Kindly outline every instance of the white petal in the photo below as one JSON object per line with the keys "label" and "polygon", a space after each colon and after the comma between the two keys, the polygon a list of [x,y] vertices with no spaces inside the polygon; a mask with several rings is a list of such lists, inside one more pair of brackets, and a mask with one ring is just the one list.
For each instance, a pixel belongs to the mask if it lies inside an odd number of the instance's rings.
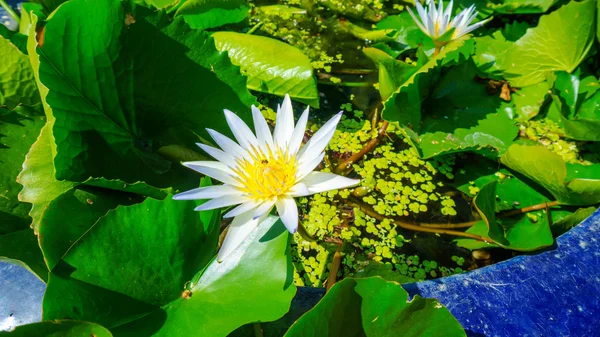
{"label": "white petal", "polygon": [[309,190],[306,184],[302,182],[298,183],[292,187],[288,193],[289,196],[294,197],[300,197],[310,195],[312,194]]}
{"label": "white petal", "polygon": [[197,211],[209,210],[219,208],[226,207],[238,204],[243,203],[248,201],[248,197],[241,195],[228,195],[212,199],[195,208],[196,212]]}
{"label": "white petal", "polygon": [[424,25],[419,21],[410,8],[407,8],[409,12],[409,13],[421,31],[422,31],[426,34],[428,34],[428,32]]}
{"label": "white petal", "polygon": [[236,139],[243,149],[250,149],[250,145],[258,146],[258,141],[256,137],[250,129],[242,119],[234,113],[229,110],[225,109],[224,111],[226,119],[229,126]]}
{"label": "white petal", "polygon": [[453,2],[453,0],[451,0],[444,14],[444,16],[449,18],[450,17],[452,16]]}
{"label": "white petal", "polygon": [[275,127],[273,135],[275,144],[282,148],[285,148],[289,142],[289,141],[294,129],[294,122],[293,111],[289,95],[286,94],[282,105],[280,109],[278,109]]}
{"label": "white petal", "polygon": [[227,195],[233,195],[242,193],[238,189],[230,185],[216,185],[212,186],[207,186],[194,189],[182,192],[173,196],[173,200],[188,200],[209,199],[221,197]]}
{"label": "white petal", "polygon": [[267,215],[257,218],[253,218],[252,212],[246,212],[234,218],[229,228],[225,238],[217,256],[217,261],[221,262],[237,248],[248,236],[267,216]]}
{"label": "white petal", "polygon": [[479,22],[468,27],[462,34],[463,35],[467,34],[476,29],[482,26],[488,22],[492,20],[491,16],[490,18],[487,19]]}
{"label": "white petal", "polygon": [[274,206],[276,199],[272,198],[265,201],[258,207],[254,210],[253,216],[254,218],[263,216],[264,215],[269,213]]}
{"label": "white petal", "polygon": [[297,153],[302,143],[305,133],[307,123],[309,115],[309,107],[307,107],[299,119],[297,123],[291,136],[288,148],[288,153],[293,155]]}
{"label": "white petal", "polygon": [[204,144],[198,143],[196,144],[204,151],[212,157],[222,163],[232,168],[236,167],[237,165],[235,158],[231,155],[219,149]]}
{"label": "white petal", "polygon": [[255,210],[261,203],[254,200],[250,200],[248,201],[243,203],[228,212],[224,215],[222,216],[225,218],[229,218],[234,217],[251,210]]}
{"label": "white petal", "polygon": [[248,154],[241,146],[229,138],[214,130],[210,129],[206,129],[210,135],[224,152],[229,153],[235,157],[240,158],[247,158]]}
{"label": "white petal", "polygon": [[437,19],[438,23],[442,16],[444,11],[443,2],[444,1],[439,0],[439,6],[436,15],[436,21]]}
{"label": "white petal", "polygon": [[181,164],[200,173],[206,175],[210,177],[218,180],[224,183],[236,186],[241,185],[238,181],[233,178],[236,175],[224,164],[219,162],[213,161],[197,161],[193,162],[184,162]]}
{"label": "white petal", "polygon": [[324,172],[311,172],[301,181],[306,184],[309,190],[312,194],[319,193],[331,190],[347,188],[352,187],[360,183],[360,179],[352,179],[338,175],[330,173]]}
{"label": "white petal", "polygon": [[427,20],[428,16],[427,12],[423,7],[420,2],[421,1],[415,1],[416,8],[418,13],[420,17],[422,22],[425,23]]}
{"label": "white petal", "polygon": [[340,112],[334,116],[320,128],[302,148],[297,155],[300,161],[306,155],[310,155],[312,150],[312,156],[319,154],[324,151],[325,148],[328,144],[331,139],[340,120],[343,112]]}
{"label": "white petal", "polygon": [[273,144],[273,138],[271,132],[267,123],[264,117],[258,108],[252,105],[252,112],[255,129],[256,135],[260,144],[267,144],[271,147]]}
{"label": "white petal", "polygon": [[305,157],[306,160],[301,161],[298,166],[296,173],[296,180],[299,181],[304,178],[304,177],[315,169],[323,160],[325,152],[321,152],[320,154],[314,157],[310,158],[307,153]]}
{"label": "white petal", "polygon": [[277,211],[282,221],[289,232],[293,234],[296,233],[298,226],[298,209],[296,203],[292,197],[279,197],[276,202]]}

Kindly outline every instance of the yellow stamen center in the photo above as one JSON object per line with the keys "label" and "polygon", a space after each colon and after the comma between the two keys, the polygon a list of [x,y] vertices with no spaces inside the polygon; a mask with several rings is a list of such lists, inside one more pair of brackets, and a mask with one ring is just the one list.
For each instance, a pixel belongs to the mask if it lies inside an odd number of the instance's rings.
{"label": "yellow stamen center", "polygon": [[267,154],[260,149],[253,147],[250,153],[252,160],[244,159],[237,159],[238,165],[233,171],[237,174],[236,179],[242,184],[241,191],[256,199],[266,199],[279,196],[288,192],[296,184],[296,158],[278,148],[274,153],[267,145]]}

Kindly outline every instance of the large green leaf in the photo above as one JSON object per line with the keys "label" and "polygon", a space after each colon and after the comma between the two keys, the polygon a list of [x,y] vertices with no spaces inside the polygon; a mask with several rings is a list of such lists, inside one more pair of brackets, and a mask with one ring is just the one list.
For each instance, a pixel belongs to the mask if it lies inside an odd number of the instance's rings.
{"label": "large green leaf", "polygon": [[248,88],[258,91],[283,96],[287,93],[290,97],[315,107],[319,107],[319,99],[316,81],[314,77],[310,59],[296,48],[283,42],[267,37],[231,32],[218,32],[213,34],[217,48],[222,51],[227,51],[233,63],[240,66],[243,73],[248,76]]}
{"label": "large green leaf", "polygon": [[262,223],[238,249],[222,263],[208,260],[215,255],[219,220],[216,211],[210,211],[210,224],[202,224],[200,216],[192,211],[195,203],[170,200],[162,201],[148,199],[141,204],[126,207],[120,206],[102,218],[64,256],[65,266],[59,265],[51,275],[44,301],[44,318],[72,317],[97,322],[106,326],[117,336],[167,336],[171,337],[197,335],[224,336],[238,327],[249,322],[276,320],[288,310],[296,289],[292,285],[292,268],[288,245],[288,233],[275,216]]}
{"label": "large green leaf", "polygon": [[12,109],[19,104],[31,105],[39,102],[39,95],[36,86],[33,74],[27,55],[23,54],[19,49],[8,40],[0,36],[0,73],[0,106],[7,106]]}
{"label": "large green leaf", "polygon": [[[253,322],[272,321],[281,317],[288,311],[296,290],[292,282],[293,268],[289,251],[289,234],[277,217],[272,216],[266,219],[222,264],[214,260],[206,270],[196,276],[189,285],[190,297],[176,300],[165,307],[167,318],[157,335],[168,337],[197,335],[206,336],[225,336],[242,325]],[[160,316],[159,312],[147,318],[118,330],[119,334],[137,331],[141,335],[148,330],[146,323]]]}
{"label": "large green leaf", "polygon": [[248,16],[250,7],[245,0],[187,0],[177,10],[176,15],[182,15],[187,23],[194,29],[208,29],[222,26],[228,24],[237,23],[242,21]]}
{"label": "large green leaf", "polygon": [[[567,182],[567,167],[563,159],[559,155],[552,152],[545,147],[541,146],[532,146],[513,144],[500,159],[502,163],[511,169],[520,173],[531,179],[549,191],[561,204],[568,205],[590,205],[600,203],[600,176],[591,177],[584,175],[589,170],[584,171],[582,175],[577,174],[571,174],[570,178]],[[596,172],[600,173],[600,164],[594,164],[592,170]]]}
{"label": "large green leaf", "polygon": [[65,320],[60,320],[58,321],[47,321],[18,326],[13,332],[0,332],[0,335],[10,337],[84,337],[112,337],[112,334],[108,330],[101,326],[93,323],[79,321]]}
{"label": "large green leaf", "polygon": [[[222,113],[223,107],[237,112],[247,121],[250,115],[247,108],[254,100],[245,87],[245,80],[231,64],[224,53],[219,53],[205,32],[191,30],[180,17],[173,22],[163,13],[153,13],[139,5],[133,13],[125,8],[125,3],[115,0],[105,1],[75,0],[64,4],[49,20],[45,28],[45,43],[37,49],[40,58],[40,81],[49,91],[46,100],[56,120],[53,131],[57,147],[55,162],[57,178],[79,181],[92,177],[101,177],[129,182],[144,181],[161,187],[174,186],[190,176],[179,170],[179,166],[155,153],[162,146],[177,144],[194,148],[195,134],[206,136],[205,126],[230,134]],[[187,141],[174,141],[173,133]]]}
{"label": "large green leaf", "polygon": [[441,303],[434,299],[426,299],[416,295],[412,300],[408,302],[408,294],[397,282],[388,282],[378,277],[361,279],[347,278],[335,284],[320,302],[292,325],[285,336],[292,337],[343,336],[347,337],[360,336],[402,336],[406,337],[427,336],[467,336],[459,323]]}
{"label": "large green leaf", "polygon": [[[130,206],[120,206],[110,211],[70,247],[62,258],[64,262],[51,273],[43,303],[44,319],[58,319],[68,317],[97,322],[110,328],[126,323],[137,317],[150,312],[180,296],[185,283],[207,264],[215,251],[218,229],[214,226],[206,231],[198,213],[194,213],[195,202],[174,201],[170,197],[162,201],[149,198],[142,203]],[[124,306],[123,310],[112,308]],[[67,233],[72,229],[62,229]],[[78,297],[77,302],[71,300]]]}
{"label": "large green leaf", "polygon": [[490,148],[501,153],[506,150],[518,133],[518,129],[513,120],[513,109],[508,105],[503,103],[497,95],[492,96],[487,93],[485,86],[475,80],[478,70],[472,62],[468,61],[452,68],[444,74],[441,80],[431,88],[428,100],[422,105],[423,115],[419,135],[407,128],[407,133],[423,158],[428,158],[444,153],[471,150],[482,148]]}
{"label": "large green leaf", "polygon": [[429,93],[430,87],[436,82],[440,75],[439,65],[450,64],[464,55],[468,55],[473,45],[468,42],[469,36],[464,36],[446,45],[439,54],[433,57],[409,77],[384,103],[384,108],[382,112],[382,117],[389,121],[397,121],[401,124],[412,128],[414,131],[419,132],[421,121],[421,105]]}
{"label": "large green leaf", "polygon": [[529,29],[525,35],[514,43],[506,52],[502,67],[505,71],[505,75],[513,86],[520,87],[536,84],[545,80],[548,73],[561,70],[571,73],[580,63],[584,59],[594,40],[595,14],[595,0],[587,0],[579,2],[574,1],[547,15],[542,16],[537,27]]}

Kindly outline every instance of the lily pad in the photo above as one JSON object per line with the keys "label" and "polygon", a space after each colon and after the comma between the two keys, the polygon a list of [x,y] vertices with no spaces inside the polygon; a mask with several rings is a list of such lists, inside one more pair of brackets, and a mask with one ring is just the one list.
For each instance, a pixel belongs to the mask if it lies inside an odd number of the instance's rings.
{"label": "lily pad", "polygon": [[68,317],[97,322],[109,328],[115,336],[185,336],[195,334],[211,336],[224,336],[243,324],[259,321],[276,320],[288,310],[295,289],[291,282],[292,268],[288,245],[288,235],[283,225],[273,216],[261,224],[236,251],[222,263],[214,261],[220,218],[215,211],[210,211],[210,224],[204,224],[199,214],[193,211],[194,203],[167,199],[163,201],[148,199],[143,203],[131,206],[119,206],[97,222],[65,255],[62,262],[51,274],[44,300],[44,319]]}
{"label": "lily pad", "polygon": [[[572,177],[567,182],[567,167],[563,159],[559,155],[554,153],[542,146],[532,146],[513,144],[500,159],[502,163],[511,169],[520,173],[531,179],[550,192],[561,204],[568,205],[590,205],[600,203],[600,179],[596,178],[582,177]],[[593,166],[600,166],[600,163]]]}
{"label": "lily pad", "polygon": [[296,48],[283,42],[268,37],[231,32],[218,32],[213,34],[217,50],[226,51],[234,64],[240,66],[243,74],[248,76],[248,88],[254,90],[281,96],[288,94],[295,99],[315,107],[319,107],[319,96],[310,59]]}
{"label": "lily pad", "polygon": [[292,325],[286,334],[285,337],[332,336],[395,336],[402,330],[402,336],[467,336],[459,323],[441,303],[434,299],[426,299],[416,295],[409,302],[407,293],[397,282],[389,282],[377,277],[360,279],[347,278],[335,284],[320,302]]}
{"label": "lily pad", "polygon": [[594,41],[594,29],[596,0],[586,0],[579,2],[574,1],[564,5],[557,10],[547,15],[542,16],[537,27],[528,29],[526,34],[514,43],[507,51],[501,67],[505,70],[505,75],[514,87],[522,87],[535,84],[544,81],[549,72],[560,71],[573,72],[585,57],[590,49]]}
{"label": "lily pad", "polygon": [[103,337],[112,337],[113,335],[105,328],[97,324],[87,322],[68,320],[59,320],[55,321],[47,321],[29,324],[16,327],[10,334],[11,337],[28,337],[32,336],[41,337],[80,337],[84,336]]}

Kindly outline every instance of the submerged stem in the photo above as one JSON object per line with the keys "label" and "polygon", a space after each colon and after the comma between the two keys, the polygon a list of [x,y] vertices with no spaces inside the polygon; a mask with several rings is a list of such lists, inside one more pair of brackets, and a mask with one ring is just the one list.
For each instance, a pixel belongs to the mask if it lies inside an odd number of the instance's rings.
{"label": "submerged stem", "polygon": [[20,18],[12,8],[12,7],[7,4],[4,0],[0,0],[0,6],[4,8],[4,10],[18,23],[16,24],[20,24]]}
{"label": "submerged stem", "polygon": [[546,202],[530,206],[515,210],[509,211],[502,213],[499,214],[499,216],[504,217],[508,217],[520,214],[543,209],[547,209],[547,208],[559,205],[559,201],[554,201],[550,202]]}
{"label": "submerged stem", "polygon": [[327,293],[336,282],[338,269],[341,263],[341,254],[342,244],[338,244],[338,247],[333,257],[331,270],[327,281],[326,291]]}
{"label": "submerged stem", "polygon": [[265,336],[263,334],[262,328],[260,324],[261,323],[254,323],[253,326],[254,333],[255,337],[261,337]]}
{"label": "submerged stem", "polygon": [[252,34],[259,28],[263,25],[263,22],[262,21],[260,22],[255,25],[247,32],[245,33],[250,35]]}
{"label": "submerged stem", "polygon": [[[493,244],[494,242],[487,238],[477,235],[463,232],[440,228],[425,227],[420,225],[407,223],[399,220],[390,219],[399,227],[409,230],[421,232],[425,232],[449,235],[469,238],[488,243]],[[349,197],[346,201],[348,204],[359,209],[371,217],[381,221],[385,218],[385,217],[378,213],[369,206],[357,200],[352,200],[355,198]],[[473,222],[469,222],[470,225]]]}
{"label": "submerged stem", "polygon": [[388,121],[384,121],[381,126],[376,137],[368,142],[359,152],[352,155],[352,156],[338,164],[336,170],[338,173],[342,173],[347,170],[350,166],[358,161],[365,155],[373,150],[384,136],[387,128],[389,124]]}
{"label": "submerged stem", "polygon": [[319,84],[335,86],[354,87],[368,87],[372,86],[372,83],[366,82],[343,82],[335,83],[330,81],[320,80],[318,82]]}

